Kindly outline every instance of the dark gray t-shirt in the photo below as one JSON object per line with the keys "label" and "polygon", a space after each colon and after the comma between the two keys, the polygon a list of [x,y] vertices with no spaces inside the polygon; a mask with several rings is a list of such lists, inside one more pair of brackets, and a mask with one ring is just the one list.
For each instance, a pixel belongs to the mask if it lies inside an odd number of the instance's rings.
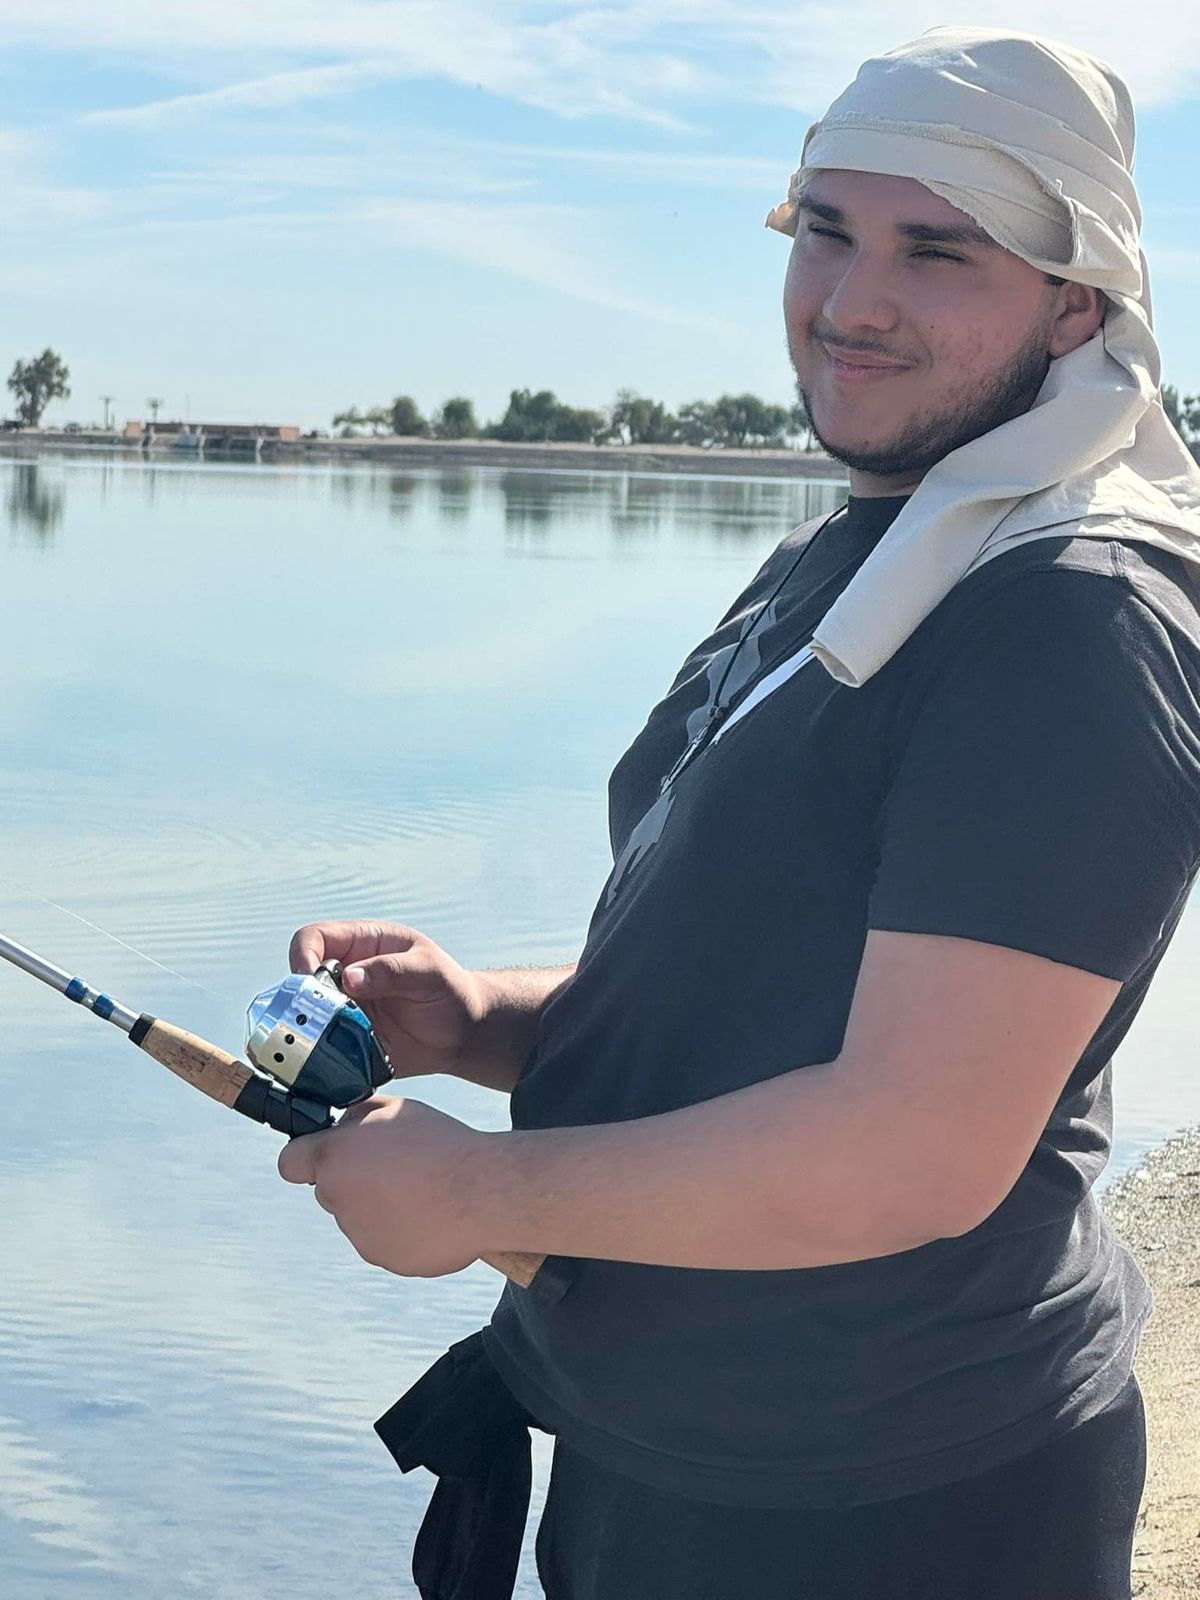
{"label": "dark gray t-shirt", "polygon": [[[802,668],[685,770],[650,822],[661,782],[702,720],[734,647],[815,528],[809,523],[785,540],[709,638],[697,647],[611,777],[612,878],[599,899],[575,979],[550,1006],[513,1097],[513,1124],[523,1128],[607,1123],[664,1112],[839,1055],[868,928],[951,935],[1010,946],[1123,981],[1116,1001],[1075,1068],[1020,1180],[995,1212],[972,1232],[873,1260],[800,1270],[735,1272],[582,1260],[558,1302],[509,1286],[484,1337],[498,1371],[532,1414],[586,1455],[637,1480],[694,1497],[735,1504],[807,1507],[864,1504],[956,1480],[1031,1450],[1101,1410],[1127,1378],[1150,1296],[1136,1265],[1115,1239],[1090,1192],[1108,1157],[1111,1131],[1110,1066],[1181,914],[1200,856],[1200,588],[1177,559],[1143,545],[1069,537],[1036,540],[990,562],[962,581],[877,674],[857,691],[835,683],[816,661]],[[903,504],[862,500],[824,527],[741,653],[725,693],[801,645]]]}

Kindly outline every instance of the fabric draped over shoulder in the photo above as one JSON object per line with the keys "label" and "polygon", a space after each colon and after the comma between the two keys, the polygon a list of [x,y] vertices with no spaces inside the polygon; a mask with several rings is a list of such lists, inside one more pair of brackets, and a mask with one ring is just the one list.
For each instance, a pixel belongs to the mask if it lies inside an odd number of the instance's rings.
{"label": "fabric draped over shoulder", "polygon": [[1154,337],[1148,272],[1139,244],[1141,212],[1132,176],[1134,117],[1129,91],[1111,68],[1083,52],[1033,36],[948,26],[865,63],[852,84],[809,131],[785,202],[768,215],[767,226],[794,235],[799,221],[797,203],[814,173],[831,168],[914,178],[974,219],[996,242],[1041,271],[1099,288],[1108,300],[1104,322],[1091,340],[1053,362],[1032,409],[951,452],[927,473],[891,528],[814,632],[813,651],[836,680],[858,688],[883,666],[954,585],[975,567],[1028,539],[1059,534],[1130,538],[1170,550],[1200,568],[1200,470],[1161,407],[1161,357]]}

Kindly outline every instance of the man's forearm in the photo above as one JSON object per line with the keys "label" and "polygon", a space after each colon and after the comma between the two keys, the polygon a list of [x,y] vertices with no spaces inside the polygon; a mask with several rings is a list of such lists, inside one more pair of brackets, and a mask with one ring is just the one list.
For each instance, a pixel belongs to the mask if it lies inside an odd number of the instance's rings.
{"label": "man's forearm", "polygon": [[936,1155],[919,1134],[910,1138],[904,1110],[864,1093],[849,1069],[827,1062],[673,1112],[609,1125],[490,1134],[464,1180],[488,1251],[523,1251],[692,1267],[771,1270],[823,1266],[897,1253],[964,1229],[957,1218],[939,1215]]}
{"label": "man's forearm", "polygon": [[542,1014],[549,1003],[574,976],[574,964],[553,967],[496,969],[475,972],[488,1002],[488,1010],[472,1037],[470,1053],[456,1075],[500,1092],[510,1093],[534,1044]]}

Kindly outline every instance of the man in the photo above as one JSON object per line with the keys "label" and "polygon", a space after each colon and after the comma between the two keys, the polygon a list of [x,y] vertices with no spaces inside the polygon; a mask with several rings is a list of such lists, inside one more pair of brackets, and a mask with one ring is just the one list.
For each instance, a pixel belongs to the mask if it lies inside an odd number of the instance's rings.
{"label": "man", "polygon": [[1111,1137],[1110,1066],[1179,919],[1200,858],[1200,477],[1162,415],[1131,176],[1132,111],[1116,74],[1079,52],[1022,36],[944,28],[866,65],[810,135],[787,202],[768,221],[795,236],[783,300],[788,344],[816,433],[850,469],[849,509],[788,537],[679,675],[612,776],[613,867],[574,970],[468,973],[414,929],[316,923],[292,942],[296,968],[340,956],[402,1075],[447,1070],[512,1094],[514,1132],[484,1136],[414,1101],[377,1100],[282,1154],[283,1176],[311,1184],[366,1259],[398,1273],[441,1274],[498,1251],[549,1255],[533,1286],[507,1288],[489,1328],[442,1360],[379,1426],[400,1462],[444,1474],[414,1558],[423,1596],[508,1592],[528,1471],[526,1422],[558,1435],[537,1561],[550,1600],[1124,1600],[1144,1468],[1144,1423],[1131,1361],[1150,1304],[1145,1283],[1091,1198]]}

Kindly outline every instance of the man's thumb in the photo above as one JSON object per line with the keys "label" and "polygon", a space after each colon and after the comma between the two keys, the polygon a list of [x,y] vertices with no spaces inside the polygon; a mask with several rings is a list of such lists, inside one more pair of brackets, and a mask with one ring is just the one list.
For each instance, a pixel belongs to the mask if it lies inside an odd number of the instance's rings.
{"label": "man's thumb", "polygon": [[344,968],[341,983],[344,991],[354,997],[386,999],[393,996],[404,995],[411,996],[415,988],[419,991],[423,986],[421,980],[430,977],[428,967],[410,953],[395,953],[368,958]]}

